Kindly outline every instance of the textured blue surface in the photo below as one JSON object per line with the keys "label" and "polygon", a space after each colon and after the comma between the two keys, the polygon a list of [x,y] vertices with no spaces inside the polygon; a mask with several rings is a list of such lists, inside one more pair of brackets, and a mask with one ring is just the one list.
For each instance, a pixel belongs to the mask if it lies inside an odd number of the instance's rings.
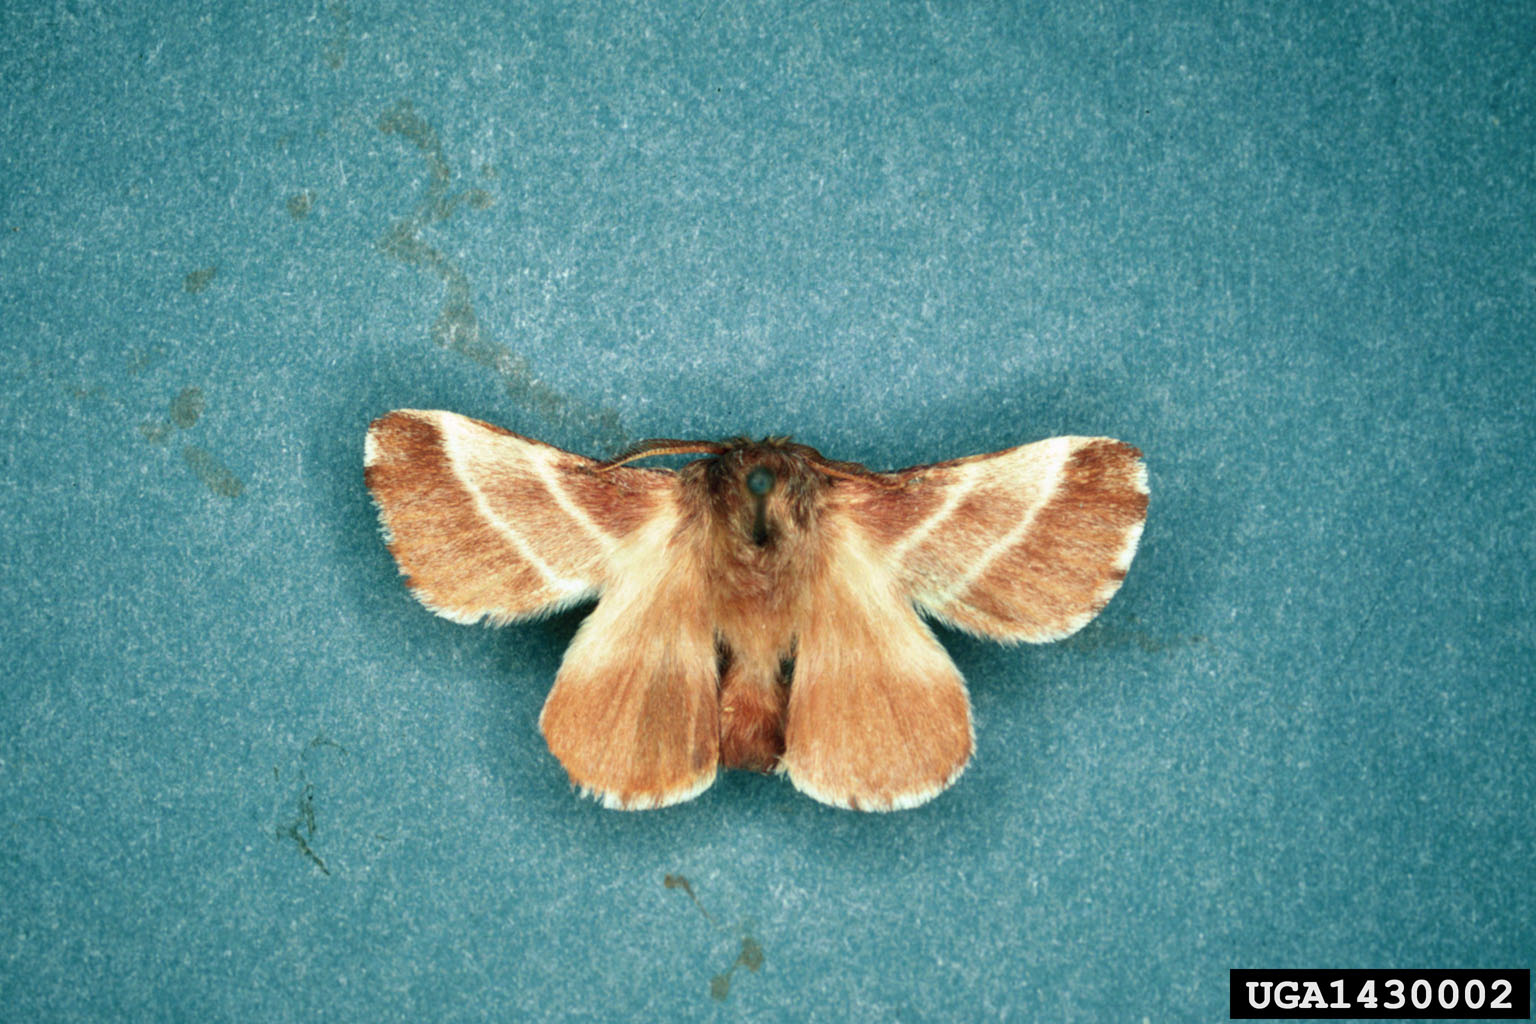
{"label": "textured blue surface", "polygon": [[[641,1015],[653,1019],[1218,1019],[1231,966],[1531,966],[1536,950],[1533,399],[1536,394],[1536,18],[1527,4],[1170,4],[982,10],[963,5],[471,3],[246,6],[11,4],[0,18],[0,388],[0,552],[5,668],[0,719],[0,1015],[16,1019],[403,1019]],[[1148,452],[1154,500],[1139,560],[1104,616],[1068,643],[1018,650],[942,635],[972,687],[980,747],[961,782],[922,810],[873,817],[822,808],[778,780],[731,774],[691,805],[620,815],[576,798],[536,732],[537,711],[580,613],[491,633],[429,617],[401,587],[361,484],[361,440],[369,419],[398,406],[453,409],[598,456],[635,437],[791,433],[831,455],[889,469],[1069,432],[1118,435]]]}

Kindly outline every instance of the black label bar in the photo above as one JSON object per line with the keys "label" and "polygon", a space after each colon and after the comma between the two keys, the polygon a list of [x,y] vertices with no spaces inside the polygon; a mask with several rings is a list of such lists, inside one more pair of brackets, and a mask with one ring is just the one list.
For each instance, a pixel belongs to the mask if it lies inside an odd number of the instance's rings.
{"label": "black label bar", "polygon": [[1530,970],[1483,970],[1461,969],[1429,970],[1378,970],[1374,969],[1304,970],[1234,969],[1229,972],[1230,1012],[1231,1019],[1274,1019],[1529,1020],[1530,1016]]}

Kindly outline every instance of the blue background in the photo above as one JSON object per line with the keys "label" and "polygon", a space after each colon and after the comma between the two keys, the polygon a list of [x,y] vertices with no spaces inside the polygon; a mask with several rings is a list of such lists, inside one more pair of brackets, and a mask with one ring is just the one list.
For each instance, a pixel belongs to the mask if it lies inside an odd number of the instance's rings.
{"label": "blue background", "polygon": [[[11,3],[0,17],[0,390],[0,619],[0,1014],[15,1019],[404,1019],[639,1015],[652,1019],[1220,1019],[1231,966],[1531,966],[1536,950],[1533,405],[1536,400],[1536,13],[1529,4],[1458,3],[1033,5],[378,3],[115,5]],[[450,408],[595,456],[640,437],[792,433],[831,456],[889,469],[1070,433],[1116,435],[1146,450],[1154,501],[1128,583],[1097,622],[1064,644],[1012,649],[942,633],[973,691],[979,750],[959,784],[920,811],[869,816],[821,807],[778,779],[729,774],[695,802],[658,813],[614,814],[576,797],[536,731],[538,710],[581,612],[493,632],[433,618],[411,600],[383,546],[360,476],[365,425],[392,407]]]}

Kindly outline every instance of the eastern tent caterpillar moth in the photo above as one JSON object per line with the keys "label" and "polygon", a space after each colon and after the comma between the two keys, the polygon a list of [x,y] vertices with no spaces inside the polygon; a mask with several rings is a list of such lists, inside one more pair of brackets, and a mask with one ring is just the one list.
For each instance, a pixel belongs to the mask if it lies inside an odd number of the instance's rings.
{"label": "eastern tent caterpillar moth", "polygon": [[[1064,436],[993,453],[881,474],[785,440],[649,441],[608,462],[594,461],[450,412],[399,410],[372,423],[366,441],[365,480],[379,508],[386,541],[414,595],[433,612],[458,622],[500,625],[598,598],[565,656],[540,718],[541,731],[574,784],[612,809],[655,808],[691,799],[711,784],[719,766],[784,773],[799,790],[832,806],[888,811],[923,804],[956,780],[974,750],[968,696],[960,674],[918,613],[968,632],[1006,642],[1059,640],[1086,625],[1118,589],[1136,550],[1149,498],[1139,450],[1112,439]],[[676,472],[629,465],[650,455],[703,453]]]}

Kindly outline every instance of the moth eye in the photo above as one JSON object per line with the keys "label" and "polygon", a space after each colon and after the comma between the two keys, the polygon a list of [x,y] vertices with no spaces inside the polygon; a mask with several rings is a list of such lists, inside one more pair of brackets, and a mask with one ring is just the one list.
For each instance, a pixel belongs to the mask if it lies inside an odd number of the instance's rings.
{"label": "moth eye", "polygon": [[753,495],[760,497],[767,495],[772,489],[775,483],[775,475],[765,467],[759,465],[749,473],[746,479],[746,486]]}

